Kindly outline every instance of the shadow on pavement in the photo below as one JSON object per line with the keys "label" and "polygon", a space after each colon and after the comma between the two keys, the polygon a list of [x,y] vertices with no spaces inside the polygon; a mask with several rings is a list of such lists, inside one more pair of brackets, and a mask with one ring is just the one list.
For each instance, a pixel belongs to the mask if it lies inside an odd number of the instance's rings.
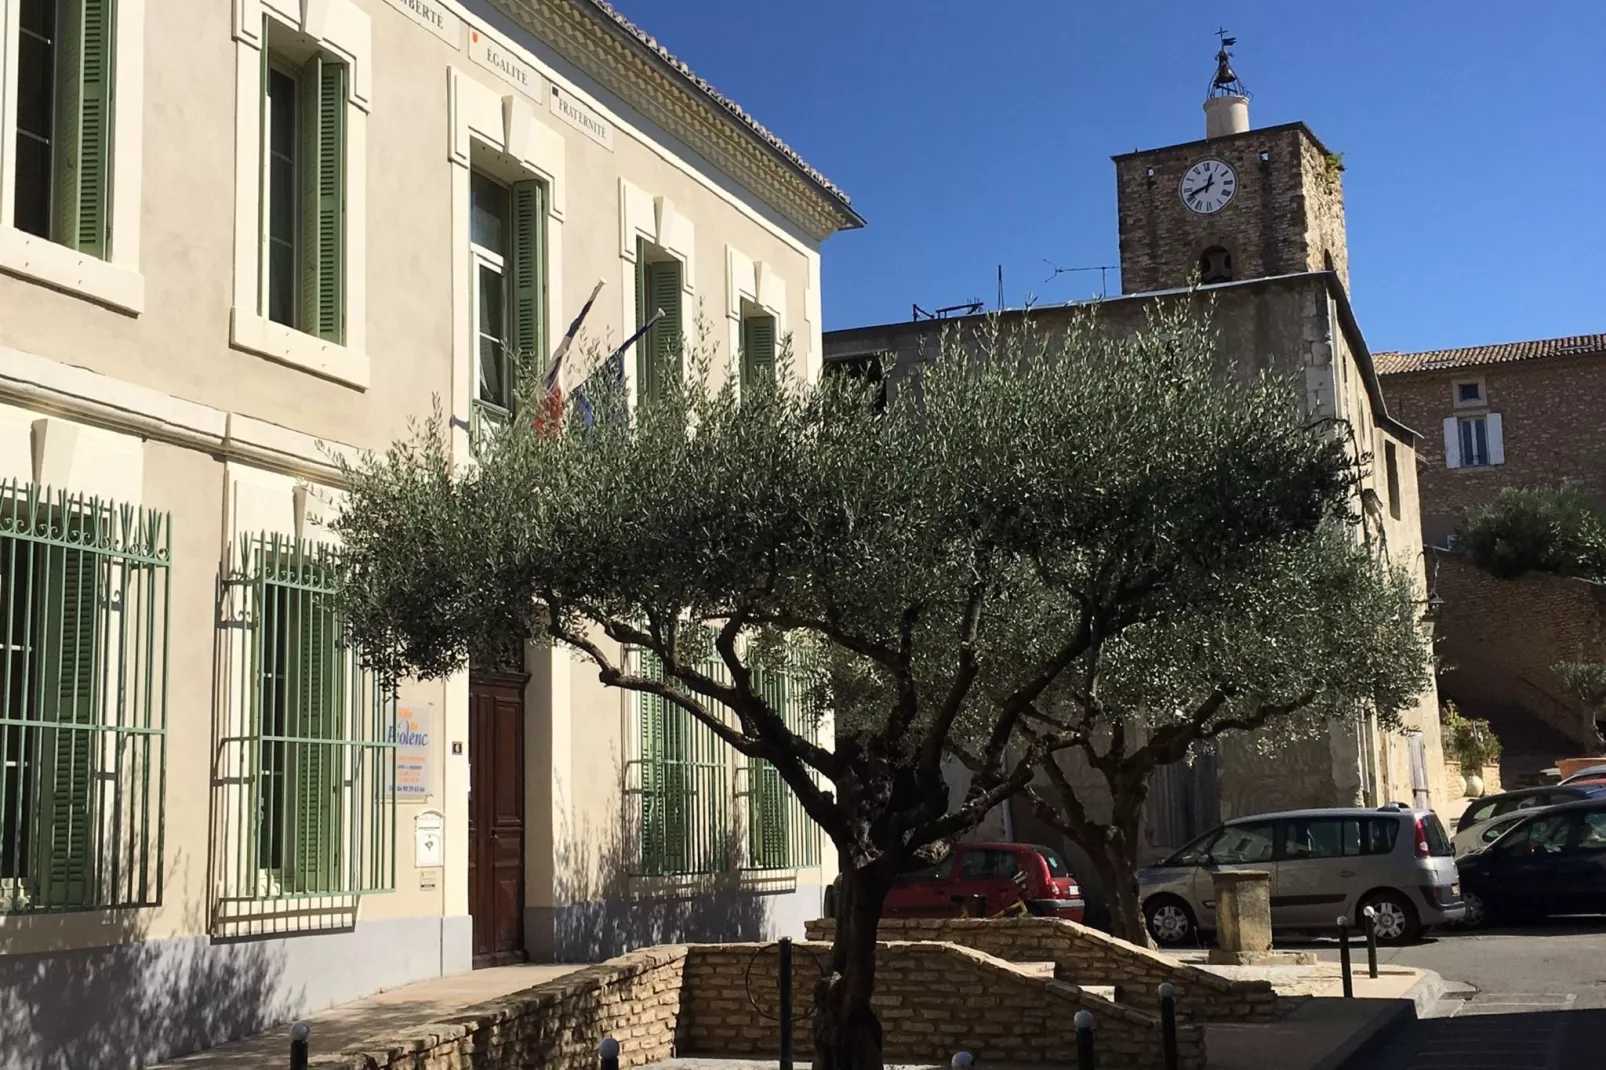
{"label": "shadow on pavement", "polygon": [[1472,1010],[1455,1017],[1419,1021],[1367,1066],[1372,1070],[1496,1070],[1548,1067],[1598,1067],[1601,1041],[1606,1037],[1606,1009],[1506,1013],[1478,1013]]}

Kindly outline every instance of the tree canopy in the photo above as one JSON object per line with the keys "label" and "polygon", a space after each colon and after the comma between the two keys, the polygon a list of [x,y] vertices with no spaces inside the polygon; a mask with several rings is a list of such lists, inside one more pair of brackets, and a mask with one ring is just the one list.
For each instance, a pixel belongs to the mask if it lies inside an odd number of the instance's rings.
{"label": "tree canopy", "polygon": [[[1180,313],[1157,316],[1139,336],[1114,341],[1082,321],[1053,337],[1029,329],[985,331],[978,352],[952,338],[878,409],[852,381],[799,384],[784,353],[777,382],[740,388],[694,351],[658,395],[629,404],[623,380],[601,373],[556,434],[520,419],[480,443],[475,464],[454,467],[438,415],[408,441],[352,467],[338,529],[348,573],[341,599],[352,638],[386,676],[446,674],[513,635],[544,636],[591,662],[604,683],[662,696],[747,756],[769,760],[836,847],[843,881],[831,970],[817,995],[817,1066],[879,1066],[879,1030],[869,1006],[876,920],[893,877],[938,853],[1032,777],[1038,761],[1077,730],[1034,719],[1034,710],[1098,647],[1122,693],[1152,695],[1167,685],[1147,680],[1115,640],[1137,628],[1208,653],[1214,640],[1176,630],[1243,590],[1235,577],[1294,554],[1345,509],[1354,470],[1337,436],[1312,433],[1294,385],[1264,377],[1226,380],[1209,323]],[[813,689],[835,718],[831,739],[787,724],[756,678],[778,650],[810,649]],[[962,738],[975,776],[964,800],[950,799],[942,763]],[[663,672],[643,673],[619,655],[623,646],[652,652]],[[1180,653],[1165,668],[1181,680],[1199,673]],[[1244,611],[1276,613],[1275,590]],[[1304,583],[1328,582],[1313,561]]]}
{"label": "tree canopy", "polygon": [[1606,522],[1587,495],[1576,487],[1503,488],[1492,503],[1482,508],[1468,511],[1457,526],[1456,541],[1479,567],[1502,579],[1515,579],[1529,572],[1542,572],[1562,576],[1598,580],[1606,575]]}

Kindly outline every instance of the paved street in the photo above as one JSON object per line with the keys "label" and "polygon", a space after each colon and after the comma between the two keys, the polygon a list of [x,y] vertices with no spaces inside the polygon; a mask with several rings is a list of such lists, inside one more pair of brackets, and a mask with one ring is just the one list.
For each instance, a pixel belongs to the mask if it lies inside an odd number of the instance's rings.
{"label": "paved street", "polygon": [[[1599,1065],[1600,1046],[1606,1035],[1606,919],[1567,919],[1522,928],[1474,934],[1444,933],[1416,946],[1381,952],[1380,963],[1392,962],[1435,970],[1448,982],[1470,986],[1437,1008],[1445,1016],[1417,1022],[1376,1061],[1374,1070],[1463,1070],[1553,1068]],[[1324,959],[1337,959],[1339,953],[1330,942],[1312,944]],[[1365,965],[1364,947],[1357,947],[1356,965]]]}

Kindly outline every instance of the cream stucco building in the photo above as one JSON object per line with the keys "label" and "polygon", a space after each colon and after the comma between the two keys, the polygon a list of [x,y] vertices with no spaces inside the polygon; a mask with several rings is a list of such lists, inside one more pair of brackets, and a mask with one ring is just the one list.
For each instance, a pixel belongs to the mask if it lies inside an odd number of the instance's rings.
{"label": "cream stucco building", "polygon": [[[634,331],[643,307],[664,308],[688,333],[699,315],[724,353],[762,351],[789,335],[803,375],[821,368],[820,243],[861,223],[843,195],[779,141],[598,0],[0,0],[0,872],[0,1067],[95,1067],[182,1052],[382,988],[518,957],[589,959],[649,940],[798,933],[834,873],[817,837],[733,755],[703,744],[668,754],[643,731],[640,706],[564,655],[533,650],[444,682],[408,683],[392,705],[340,645],[326,595],[338,578],[326,523],[339,497],[337,456],[384,448],[440,400],[466,462],[470,434],[510,406],[509,351],[547,352],[600,279],[604,284],[586,330],[616,343]],[[642,815],[661,763],[684,763],[743,836],[715,845]],[[630,383],[650,390],[652,362],[626,359]]]}

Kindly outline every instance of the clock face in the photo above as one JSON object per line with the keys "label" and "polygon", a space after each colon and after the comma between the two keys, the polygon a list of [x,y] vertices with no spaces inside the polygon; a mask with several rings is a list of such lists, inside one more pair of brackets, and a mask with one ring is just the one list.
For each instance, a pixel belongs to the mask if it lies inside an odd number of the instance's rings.
{"label": "clock face", "polygon": [[1210,214],[1219,211],[1231,202],[1236,192],[1236,175],[1232,167],[1218,159],[1206,159],[1193,164],[1184,175],[1179,187],[1179,194],[1186,207],[1195,213]]}

